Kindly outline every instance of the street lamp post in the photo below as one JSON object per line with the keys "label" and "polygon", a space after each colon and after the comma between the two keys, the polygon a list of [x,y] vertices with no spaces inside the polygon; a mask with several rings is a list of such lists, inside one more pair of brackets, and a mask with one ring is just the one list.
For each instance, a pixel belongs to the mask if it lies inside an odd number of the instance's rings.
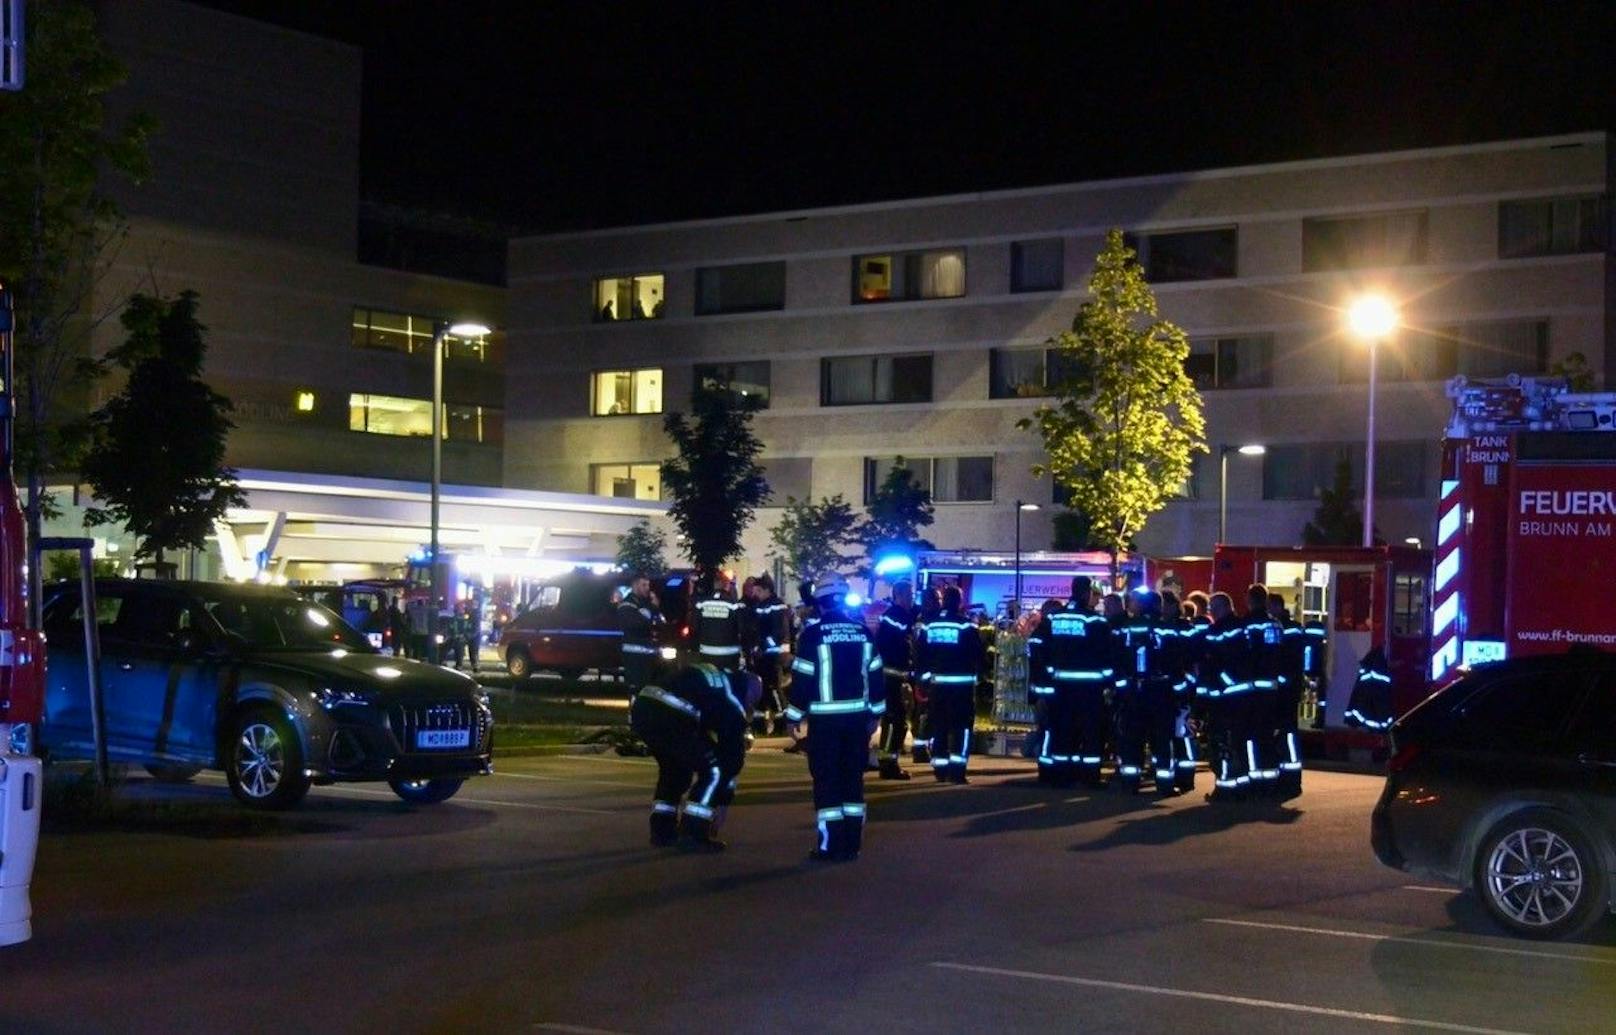
{"label": "street lamp post", "polygon": [[1368,346],[1367,419],[1365,457],[1362,545],[1367,548],[1373,546],[1375,473],[1376,403],[1378,372],[1378,346],[1381,340],[1389,336],[1400,323],[1400,316],[1395,305],[1384,296],[1372,294],[1355,299],[1346,311],[1349,330]]}
{"label": "street lamp post", "polygon": [[483,337],[491,332],[487,326],[471,322],[451,322],[444,320],[437,322],[432,340],[433,374],[431,437],[430,534],[429,558],[428,659],[432,664],[440,664],[439,619],[440,579],[439,572],[440,504],[442,472],[442,447],[444,410],[443,387],[443,361],[447,335],[465,338]]}
{"label": "street lamp post", "polygon": [[1233,452],[1248,456],[1260,456],[1266,453],[1266,447],[1261,444],[1247,444],[1236,447],[1225,444],[1220,446],[1220,516],[1218,543],[1221,544],[1227,541],[1228,493],[1227,489],[1228,471],[1228,455]]}
{"label": "street lamp post", "polygon": [[1021,515],[1023,511],[1036,511],[1040,509],[1039,504],[1026,502],[1019,499],[1015,501],[1016,510],[1015,515],[1014,596],[1016,618],[1020,615],[1022,608],[1021,534]]}

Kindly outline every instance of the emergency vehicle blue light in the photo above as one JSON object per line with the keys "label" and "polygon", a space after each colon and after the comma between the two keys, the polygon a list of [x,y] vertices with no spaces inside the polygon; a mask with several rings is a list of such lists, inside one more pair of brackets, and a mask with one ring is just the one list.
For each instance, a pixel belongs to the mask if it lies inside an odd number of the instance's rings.
{"label": "emergency vehicle blue light", "polygon": [[858,607],[862,605],[863,601],[861,596],[856,593],[848,593],[844,598],[844,602],[847,607]]}
{"label": "emergency vehicle blue light", "polygon": [[904,554],[891,554],[882,557],[875,563],[873,571],[876,576],[884,576],[914,570],[915,562],[913,558]]}
{"label": "emergency vehicle blue light", "polygon": [[410,562],[418,564],[423,564],[427,562],[430,556],[430,551],[425,548],[418,548],[409,555]]}

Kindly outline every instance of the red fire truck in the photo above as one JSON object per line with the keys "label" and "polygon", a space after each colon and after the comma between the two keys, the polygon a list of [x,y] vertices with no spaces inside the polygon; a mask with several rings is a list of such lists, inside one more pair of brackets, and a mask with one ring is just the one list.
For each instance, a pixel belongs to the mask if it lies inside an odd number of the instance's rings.
{"label": "red fire truck", "polygon": [[13,398],[12,310],[9,296],[0,284],[0,578],[0,946],[26,941],[31,935],[29,890],[39,830],[41,779],[40,760],[32,755],[32,733],[42,716],[44,685],[44,643],[38,631],[30,627],[27,605],[27,551],[24,520],[12,474]]}
{"label": "red fire truck", "polygon": [[[1431,687],[1446,685],[1467,665],[1506,657],[1564,651],[1578,645],[1616,647],[1616,614],[1609,604],[1616,564],[1616,393],[1575,394],[1559,379],[1513,377],[1475,382],[1456,377],[1446,388],[1454,410],[1446,430],[1433,577]],[[1401,709],[1415,702],[1398,700]]]}

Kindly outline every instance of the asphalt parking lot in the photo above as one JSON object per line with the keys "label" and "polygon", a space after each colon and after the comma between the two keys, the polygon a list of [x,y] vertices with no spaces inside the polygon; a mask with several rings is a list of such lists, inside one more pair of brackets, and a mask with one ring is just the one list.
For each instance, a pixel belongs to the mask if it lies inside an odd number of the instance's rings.
{"label": "asphalt parking lot", "polygon": [[[1213,808],[1196,797],[1165,802],[1038,788],[1020,761],[988,760],[968,788],[870,782],[871,826],[862,860],[824,868],[804,861],[813,833],[804,762],[799,757],[759,750],[748,764],[722,856],[690,856],[647,847],[645,817],[652,777],[648,761],[600,755],[511,759],[445,806],[410,809],[375,787],[318,788],[300,811],[237,831],[148,829],[54,835],[43,841],[34,886],[36,929],[32,943],[1,952],[0,1029],[16,1032],[200,1031],[1084,1031],[1361,1031],[1394,1027],[1465,1032],[1584,1032],[1610,1029],[1616,1012],[1616,924],[1607,921],[1581,942],[1540,944],[1506,938],[1491,928],[1474,899],[1380,867],[1367,849],[1367,822],[1380,780],[1355,774],[1309,773],[1307,794],[1289,807]],[[174,795],[234,811],[220,778],[175,791],[133,784],[129,793]]]}

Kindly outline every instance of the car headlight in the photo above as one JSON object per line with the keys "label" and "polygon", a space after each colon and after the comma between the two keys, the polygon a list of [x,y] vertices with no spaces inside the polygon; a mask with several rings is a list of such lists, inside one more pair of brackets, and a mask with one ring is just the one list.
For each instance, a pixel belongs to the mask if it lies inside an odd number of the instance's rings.
{"label": "car headlight", "polygon": [[328,709],[343,706],[362,706],[370,704],[371,700],[368,694],[362,691],[347,689],[321,688],[314,692],[315,701],[322,707]]}
{"label": "car headlight", "polygon": [[660,657],[665,660],[675,660],[677,656],[677,652],[676,648],[669,646],[660,647]]}

